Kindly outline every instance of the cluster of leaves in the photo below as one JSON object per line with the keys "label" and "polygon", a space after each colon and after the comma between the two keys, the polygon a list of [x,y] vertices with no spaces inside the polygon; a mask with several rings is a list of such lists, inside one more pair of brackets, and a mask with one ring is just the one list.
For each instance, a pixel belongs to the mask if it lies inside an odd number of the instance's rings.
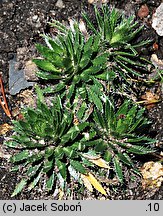
{"label": "cluster of leaves", "polygon": [[[39,69],[37,76],[42,79],[49,81],[49,79],[54,86],[41,90],[37,89],[38,93],[37,109],[29,108],[24,112],[24,119],[20,121],[14,121],[14,126],[15,134],[12,138],[6,145],[21,151],[10,158],[11,162],[16,164],[15,170],[23,166],[23,179],[17,186],[12,196],[18,194],[27,184],[30,189],[34,188],[41,178],[45,178],[47,191],[54,188],[56,181],[60,181],[60,186],[64,187],[70,176],[81,183],[84,182],[85,186],[92,191],[92,186],[102,193],[106,195],[106,192],[101,185],[92,174],[98,166],[108,170],[111,166],[115,172],[120,182],[123,182],[123,164],[137,171],[131,159],[131,155],[136,154],[147,154],[153,151],[146,146],[155,140],[143,136],[143,129],[149,124],[148,120],[144,117],[144,110],[137,106],[131,101],[125,100],[119,108],[115,106],[117,101],[113,101],[110,96],[108,85],[110,81],[114,86],[114,80],[118,74],[124,81],[131,76],[139,76],[136,70],[145,66],[141,64],[141,59],[137,57],[137,53],[135,48],[147,42],[142,42],[134,46],[130,43],[134,37],[140,30],[133,30],[138,23],[133,23],[133,18],[126,19],[122,16],[114,8],[111,12],[106,6],[102,6],[103,17],[95,7],[95,13],[98,27],[97,30],[91,22],[86,14],[83,15],[92,32],[89,34],[82,31],[79,23],[72,21],[70,27],[65,26],[57,21],[55,21],[51,24],[57,31],[57,35],[51,37],[44,35],[47,46],[40,45],[36,45],[38,51],[42,54],[43,58],[34,60]],[[54,102],[49,108],[43,100],[42,92],[46,92],[54,93]],[[140,62],[132,60],[136,57]]]}
{"label": "cluster of leaves", "polygon": [[108,162],[112,162],[114,165],[114,169],[120,182],[123,182],[123,177],[121,163],[133,168],[133,170],[137,172],[131,159],[129,155],[131,153],[139,155],[146,154],[153,152],[154,151],[145,146],[155,141],[150,138],[146,137],[141,134],[141,131],[145,129],[150,122],[143,116],[145,109],[140,109],[135,105],[131,105],[131,101],[127,100],[121,105],[119,109],[115,113],[115,109],[112,103],[108,99],[104,106],[103,113],[96,109],[94,112],[94,128],[98,135],[100,137],[96,143],[95,150],[101,154],[104,159]]}
{"label": "cluster of leaves", "polygon": [[[73,28],[68,29],[57,21],[54,21],[51,25],[59,30],[58,35],[53,39],[45,35],[46,42],[49,48],[39,44],[36,45],[37,48],[44,58],[45,59],[37,59],[33,60],[39,68],[39,72],[37,72],[37,76],[42,79],[49,80],[57,80],[58,82],[53,87],[52,91],[56,93],[63,91],[67,88],[67,96],[71,101],[71,98],[76,91],[78,91],[77,87],[80,87],[79,91],[81,90],[86,97],[89,95],[95,95],[97,90],[100,95],[100,92],[97,88],[98,86],[102,87],[98,81],[98,79],[106,79],[108,72],[106,64],[107,62],[109,53],[106,51],[100,51],[100,36],[90,36],[88,40],[85,40],[85,36],[80,31],[78,22],[73,23]],[[96,88],[96,90],[89,85],[93,83],[91,82],[97,83]],[[92,97],[89,97],[92,103]]]}
{"label": "cluster of leaves", "polygon": [[109,61],[113,63],[111,63],[111,67],[115,73],[122,77],[126,82],[128,77],[129,78],[134,76],[139,77],[141,76],[140,71],[147,71],[146,63],[147,63],[145,59],[139,57],[136,48],[143,46],[149,43],[149,40],[138,42],[140,43],[133,44],[133,40],[138,34],[142,29],[144,27],[138,27],[138,23],[134,21],[134,17],[132,16],[126,19],[125,16],[115,9],[109,10],[109,8],[104,5],[101,12],[95,7],[96,23],[97,27],[92,23],[87,14],[82,14],[89,28],[95,35],[99,35],[101,42],[105,48],[104,49],[109,51]]}
{"label": "cluster of leaves", "polygon": [[[22,175],[25,176],[20,183],[13,194],[13,196],[19,192],[28,182],[30,191],[38,182],[43,175],[47,175],[46,182],[46,189],[51,190],[54,183],[55,178],[62,178],[66,181],[68,169],[70,168],[80,172],[80,173],[85,174],[87,169],[81,164],[82,158],[82,153],[89,147],[89,143],[86,143],[86,138],[81,134],[84,129],[89,126],[89,122],[84,122],[77,125],[73,125],[73,117],[72,113],[62,107],[61,101],[59,95],[53,103],[53,104],[49,109],[44,103],[39,100],[38,101],[36,110],[29,108],[24,111],[24,120],[14,121],[14,129],[17,134],[12,136],[12,141],[7,142],[6,145],[10,147],[21,151],[13,156],[10,160],[11,162],[16,164],[14,170],[18,169],[23,166],[23,171]],[[92,133],[92,137],[95,135]]]}

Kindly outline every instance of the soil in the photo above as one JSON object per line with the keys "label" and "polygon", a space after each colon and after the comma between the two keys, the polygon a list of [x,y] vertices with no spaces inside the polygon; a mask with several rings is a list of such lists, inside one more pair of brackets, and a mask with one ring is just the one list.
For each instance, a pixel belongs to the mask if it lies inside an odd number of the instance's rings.
{"label": "soil", "polygon": [[[8,93],[9,63],[16,53],[20,68],[24,68],[24,62],[32,58],[36,54],[35,43],[42,42],[41,33],[49,33],[50,29],[47,23],[53,19],[56,19],[61,21],[68,22],[68,18],[79,19],[81,18],[81,12],[84,10],[88,12],[93,18],[93,6],[87,2],[89,0],[63,0],[63,5],[58,8],[56,0],[0,0],[0,72],[2,72],[3,80],[6,92],[7,99],[9,103],[10,109],[14,110],[18,106],[22,103],[20,95],[12,96]],[[151,23],[152,15],[160,4],[162,0],[135,0],[115,1],[111,0],[110,4],[123,11],[127,16],[132,15],[136,15],[136,20],[138,20],[140,24],[144,24],[143,34],[139,35],[138,40],[147,39],[151,39],[153,43],[146,48],[141,50],[141,52],[148,60],[154,52],[157,55],[159,59],[163,59],[163,37],[159,37],[153,29],[152,30]],[[129,174],[126,170],[126,185],[124,186],[110,185],[110,191],[109,198],[114,199],[163,199],[163,187],[147,190],[143,190],[141,184],[141,179],[137,178],[136,182],[129,180]],[[9,172],[10,165],[5,158],[0,158],[0,199],[12,199],[11,194],[13,191],[20,178],[19,174]],[[160,145],[159,145],[158,150],[160,153],[163,149],[163,144],[162,146],[163,138],[162,133],[163,123],[162,119],[163,113],[163,102],[157,104],[151,109],[149,111],[149,116],[153,123],[150,133],[159,140]],[[43,192],[38,188],[37,188],[31,192],[26,191],[14,198],[15,199],[57,199],[58,197],[53,194],[48,194]],[[70,197],[62,197],[65,199],[94,199],[99,198],[97,193],[91,194],[87,193],[77,197],[73,195]],[[149,7],[149,14],[147,17],[141,18],[137,16],[139,8],[145,4]],[[0,108],[0,125],[11,121],[6,116],[1,107]],[[161,84],[157,83],[154,87],[150,88],[155,93],[162,97]],[[0,147],[2,147],[3,141],[8,134],[4,136],[0,136]],[[154,41],[157,43],[159,48],[155,50],[153,46]],[[143,164],[137,164],[138,168]]]}

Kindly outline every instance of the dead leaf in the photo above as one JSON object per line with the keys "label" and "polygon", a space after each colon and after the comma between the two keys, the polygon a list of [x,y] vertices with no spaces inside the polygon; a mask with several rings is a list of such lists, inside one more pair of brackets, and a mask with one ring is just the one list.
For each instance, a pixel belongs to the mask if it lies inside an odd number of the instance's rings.
{"label": "dead leaf", "polygon": [[35,106],[35,100],[33,90],[25,89],[27,90],[22,91],[19,95],[19,96],[21,99],[21,100],[26,106],[33,107]]}
{"label": "dead leaf", "polygon": [[23,120],[24,119],[23,112],[22,114],[20,108],[16,107],[12,109],[12,116],[16,118],[16,120]]}
{"label": "dead leaf", "polygon": [[99,159],[89,159],[89,161],[100,167],[108,169],[110,168],[107,163],[106,161],[101,158],[97,158]]}
{"label": "dead leaf", "polygon": [[78,125],[79,124],[79,120],[77,116],[75,114],[74,117],[73,121],[74,125]]}
{"label": "dead leaf", "polygon": [[158,95],[153,93],[149,91],[148,91],[144,93],[146,94],[144,95],[142,95],[141,98],[146,100],[146,104],[155,103],[153,102],[158,102],[159,98],[159,96]]}
{"label": "dead leaf", "polygon": [[85,177],[91,184],[91,186],[92,184],[94,188],[104,195],[107,195],[106,192],[102,186],[91,173],[88,173],[88,175],[85,175]]}
{"label": "dead leaf", "polygon": [[20,113],[20,109],[17,107],[16,107],[12,109],[12,116],[15,117]]}
{"label": "dead leaf", "polygon": [[86,175],[81,174],[81,178],[86,188],[91,192],[93,192],[93,188],[91,184]]}
{"label": "dead leaf", "polygon": [[81,155],[90,160],[95,160],[100,159],[100,155],[92,155],[88,153],[83,154]]}
{"label": "dead leaf", "polygon": [[5,123],[1,125],[0,126],[0,135],[4,135],[5,134],[9,131],[12,130],[13,126],[10,125],[6,123]]}
{"label": "dead leaf", "polygon": [[141,99],[143,99],[143,101],[139,101],[136,103],[144,103],[146,105],[147,109],[149,109],[155,106],[155,103],[161,102],[160,101],[159,97],[160,98],[157,94],[155,94],[149,91],[146,91],[144,95],[141,96]]}
{"label": "dead leaf", "polygon": [[143,177],[142,184],[143,188],[145,189],[149,187],[152,188],[157,188],[155,187],[159,188],[161,185],[163,181],[163,167],[161,163],[157,162],[150,161],[150,162],[145,163],[141,169],[141,173]]}
{"label": "dead leaf", "polygon": [[62,189],[59,189],[59,196],[58,200],[62,200],[64,195],[64,193]]}

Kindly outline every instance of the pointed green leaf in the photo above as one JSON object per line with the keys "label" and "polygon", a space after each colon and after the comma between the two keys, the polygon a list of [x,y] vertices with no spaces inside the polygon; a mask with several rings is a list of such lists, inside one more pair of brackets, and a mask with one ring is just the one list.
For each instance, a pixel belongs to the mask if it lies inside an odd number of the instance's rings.
{"label": "pointed green leaf", "polygon": [[20,193],[27,183],[28,182],[24,179],[22,179],[17,185],[14,191],[11,196],[12,197],[16,196],[19,192]]}
{"label": "pointed green leaf", "polygon": [[94,113],[94,121],[97,125],[98,124],[99,127],[104,128],[105,128],[105,121],[102,115],[99,110],[96,110],[95,108]]}
{"label": "pointed green leaf", "polygon": [[64,147],[63,150],[64,154],[65,153],[67,157],[72,158],[76,155],[75,150],[74,152],[73,146],[71,147]]}
{"label": "pointed green leaf", "polygon": [[54,164],[53,158],[52,160],[48,161],[50,160],[45,160],[44,163],[43,172],[45,173],[47,173],[53,168]]}
{"label": "pointed green leaf", "polygon": [[68,134],[70,134],[74,132],[81,132],[90,124],[87,122],[83,122],[77,125],[73,125],[75,126],[71,127],[67,133]]}
{"label": "pointed green leaf", "polygon": [[54,154],[55,148],[56,147],[47,147],[45,150],[45,158],[49,158],[50,157]]}
{"label": "pointed green leaf", "polygon": [[105,126],[108,130],[108,128],[114,130],[115,130],[115,123],[116,121],[114,111],[114,107],[111,101],[110,100],[106,100],[105,105],[105,125],[107,126]]}
{"label": "pointed green leaf", "polygon": [[30,154],[28,150],[25,150],[21,152],[16,154],[10,158],[10,161],[14,163],[16,162],[20,162],[19,161],[29,158],[27,157],[31,155]]}
{"label": "pointed green leaf", "polygon": [[112,153],[110,151],[106,150],[104,156],[104,160],[107,160],[105,161],[110,162],[112,158]]}
{"label": "pointed green leaf", "polygon": [[67,175],[67,171],[66,164],[60,161],[61,160],[56,160],[56,164],[63,179],[66,180]]}
{"label": "pointed green leaf", "polygon": [[92,75],[93,73],[93,75],[98,73],[102,68],[102,66],[100,65],[96,65],[92,66],[82,72],[84,73],[81,74],[81,78],[86,75]]}
{"label": "pointed green leaf", "polygon": [[77,112],[76,114],[79,119],[83,119],[81,118],[83,117],[87,107],[87,105],[84,101],[81,106]]}
{"label": "pointed green leaf", "polygon": [[87,66],[90,61],[91,63],[91,60],[92,50],[88,50],[87,52],[84,52],[82,57],[80,61],[79,67],[82,69],[83,69]]}
{"label": "pointed green leaf", "polygon": [[56,69],[56,67],[50,62],[46,60],[40,59],[34,59],[33,62],[40,68],[46,71],[50,71],[54,72],[58,74],[59,73],[60,75],[60,70]]}
{"label": "pointed green leaf", "polygon": [[140,155],[147,154],[154,152],[156,151],[142,146],[134,145],[136,146],[132,145],[127,149],[128,152],[132,152],[132,153]]}
{"label": "pointed green leaf", "polygon": [[36,74],[39,78],[47,80],[53,79],[51,80],[55,79],[53,80],[57,79],[55,80],[61,79],[61,76],[59,75],[57,75],[45,72],[41,71],[38,71]]}
{"label": "pointed green leaf", "polygon": [[[4,142],[4,145],[8,146],[6,147],[15,148],[19,148],[19,143],[16,142],[11,140],[12,141],[8,141]],[[21,149],[21,146],[20,147]]]}
{"label": "pointed green leaf", "polygon": [[98,33],[91,21],[86,13],[81,14],[83,15],[83,17],[85,20],[89,28],[96,34]]}
{"label": "pointed green leaf", "polygon": [[37,118],[37,112],[36,111],[32,109],[28,109],[27,112],[27,113],[30,119],[31,118],[33,119],[31,120],[36,120]]}
{"label": "pointed green leaf", "polygon": [[118,115],[124,114],[122,115],[126,115],[128,110],[128,107],[130,103],[131,102],[126,100],[120,107],[117,112],[116,115],[118,117],[120,116]]}
{"label": "pointed green leaf", "polygon": [[28,187],[28,190],[31,190],[36,186],[40,179],[41,175],[40,173],[33,181],[33,182],[30,183]]}
{"label": "pointed green leaf", "polygon": [[116,174],[120,182],[123,183],[123,179],[122,168],[120,163],[118,159],[119,158],[114,157],[113,159],[114,167]]}
{"label": "pointed green leaf", "polygon": [[119,152],[117,155],[118,157],[121,161],[129,166],[133,166],[133,164],[129,156],[125,153],[123,153],[123,154]]}
{"label": "pointed green leaf", "polygon": [[104,53],[98,56],[92,61],[93,63],[93,65],[102,65],[104,68],[104,66],[106,63],[108,59],[108,53]]}
{"label": "pointed green leaf", "polygon": [[75,89],[75,84],[73,82],[72,84],[69,88],[68,90],[67,99],[68,97],[69,101],[74,93]]}
{"label": "pointed green leaf", "polygon": [[46,183],[46,187],[48,191],[51,191],[54,184],[54,176],[55,178],[54,171],[51,176],[47,179]]}
{"label": "pointed green leaf", "polygon": [[54,92],[55,93],[59,92],[65,88],[66,86],[67,85],[63,82],[59,82],[61,83],[55,85]]}
{"label": "pointed green leaf", "polygon": [[90,50],[90,48],[93,42],[93,36],[89,36],[89,37],[84,46],[84,53],[85,53]]}
{"label": "pointed green leaf", "polygon": [[90,102],[94,103],[96,105],[97,109],[102,110],[103,110],[103,106],[101,100],[96,93],[93,88],[89,87],[91,88],[87,89],[88,97]]}
{"label": "pointed green leaf", "polygon": [[74,160],[70,162],[71,166],[77,171],[83,174],[86,174],[87,172],[83,165],[82,166],[81,162],[77,161],[74,161]]}
{"label": "pointed green leaf", "polygon": [[26,173],[26,175],[30,178],[36,174],[39,169],[41,165],[42,164],[40,164],[33,166],[29,167],[29,168]]}

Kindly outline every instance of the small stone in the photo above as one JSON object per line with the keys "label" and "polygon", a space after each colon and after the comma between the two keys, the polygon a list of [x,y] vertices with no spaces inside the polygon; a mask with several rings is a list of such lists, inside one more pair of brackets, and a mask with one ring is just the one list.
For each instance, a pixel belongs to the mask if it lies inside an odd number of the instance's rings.
{"label": "small stone", "polygon": [[154,14],[152,18],[152,26],[156,31],[158,35],[163,36],[163,4],[162,2],[158,8],[157,8],[155,13]]}
{"label": "small stone", "polygon": [[65,6],[62,0],[58,0],[56,3],[56,7],[61,8],[59,9],[65,8]]}
{"label": "small stone", "polygon": [[38,79],[37,75],[36,77],[36,71],[37,73],[38,69],[35,63],[34,63],[30,60],[26,62],[25,65],[24,71],[26,80],[33,81],[37,81]]}
{"label": "small stone", "polygon": [[17,64],[16,59],[15,57],[14,59],[9,61],[9,91],[11,95],[15,95],[21,91],[23,89],[25,89],[29,87],[34,85],[36,83],[32,82],[28,82],[25,78],[24,70],[20,70],[16,69],[15,65]]}
{"label": "small stone", "polygon": [[138,16],[141,18],[147,17],[149,13],[149,9],[147,5],[145,4],[143,5],[142,5],[138,11]]}
{"label": "small stone", "polygon": [[32,18],[33,22],[37,22],[38,18],[38,15],[34,15]]}
{"label": "small stone", "polygon": [[160,70],[163,70],[163,60],[159,59],[158,58],[156,54],[152,54],[151,58],[151,62],[152,62],[154,66]]}

